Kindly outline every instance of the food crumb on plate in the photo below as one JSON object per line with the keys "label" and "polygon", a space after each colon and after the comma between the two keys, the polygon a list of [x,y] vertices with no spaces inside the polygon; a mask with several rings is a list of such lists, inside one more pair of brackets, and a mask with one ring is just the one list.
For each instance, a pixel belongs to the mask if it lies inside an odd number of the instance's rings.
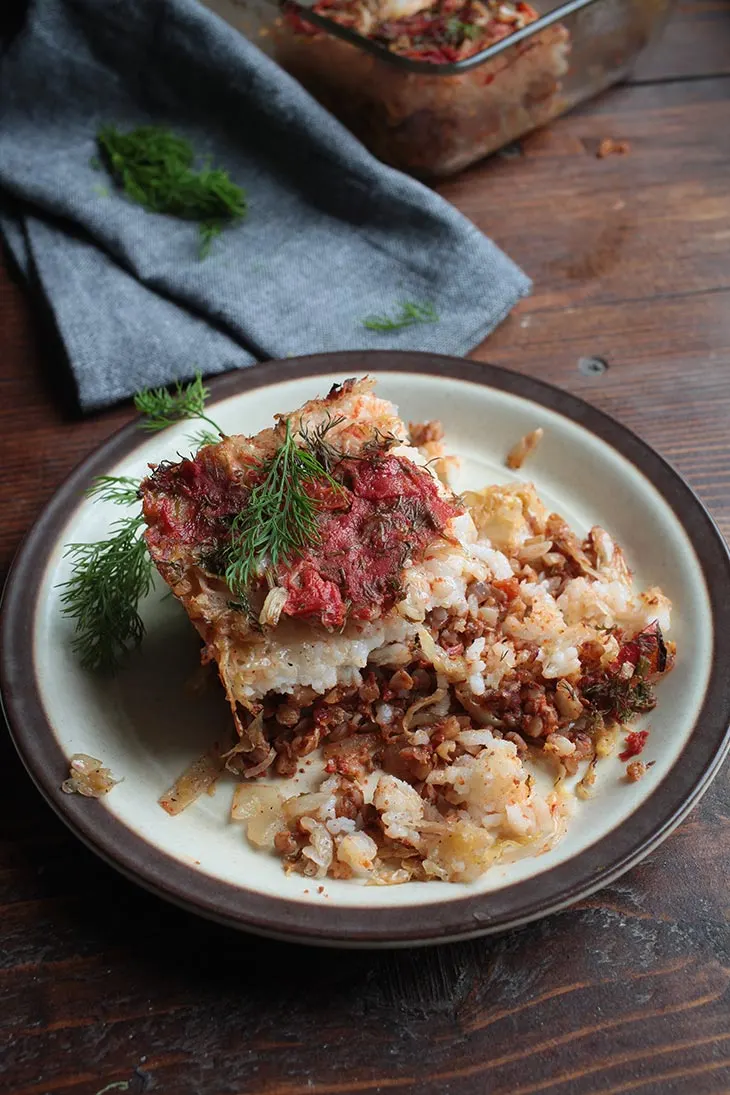
{"label": "food crumb on plate", "polygon": [[78,793],[85,797],[99,798],[107,794],[121,781],[114,778],[109,768],[103,767],[101,760],[82,753],[71,755],[69,776],[61,785],[62,791],[68,794]]}
{"label": "food crumb on plate", "polygon": [[627,734],[625,741],[625,748],[619,755],[619,759],[624,762],[632,758],[640,755],[646,745],[649,735],[649,730],[641,730],[639,731],[632,731]]}
{"label": "food crumb on plate", "polygon": [[530,455],[539,445],[544,435],[544,431],[540,426],[534,430],[523,436],[509,451],[506,458],[506,464],[510,469],[517,470],[521,468],[525,461]]}

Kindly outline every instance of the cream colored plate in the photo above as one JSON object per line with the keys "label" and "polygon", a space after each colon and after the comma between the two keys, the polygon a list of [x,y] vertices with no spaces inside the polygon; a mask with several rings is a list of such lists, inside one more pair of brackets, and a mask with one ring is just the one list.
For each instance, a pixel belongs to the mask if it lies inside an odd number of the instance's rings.
{"label": "cream colored plate", "polygon": [[[491,897],[498,891],[527,893],[515,882],[540,879],[604,841],[653,797],[688,744],[707,694],[713,663],[713,611],[701,560],[681,519],[667,501],[665,481],[655,484],[636,462],[580,421],[591,416],[640,453],[649,451],[618,426],[561,393],[494,369],[489,376],[526,390],[525,396],[444,372],[450,359],[425,359],[442,362],[442,375],[400,371],[379,373],[377,393],[397,404],[406,422],[440,418],[449,448],[463,459],[457,489],[531,478],[546,504],[564,515],[580,534],[596,523],[608,529],[622,546],[640,585],[659,584],[674,603],[671,637],[679,648],[675,669],[659,687],[659,706],[641,723],[652,731],[643,759],[655,762],[641,782],[627,784],[622,764],[614,757],[600,764],[593,799],[579,804],[567,837],[547,854],[491,870],[475,884],[417,883],[385,888],[329,879],[321,883],[282,871],[280,860],[249,848],[241,826],[228,820],[233,778],[177,817],[169,817],[156,802],[189,762],[227,731],[228,708],[216,688],[199,697],[187,687],[198,662],[199,642],[182,609],[158,587],[143,605],[146,640],[113,681],[100,680],[82,670],[70,649],[73,628],[60,612],[59,586],[70,574],[64,544],[104,537],[119,510],[78,496],[80,481],[64,488],[70,506],[63,521],[55,511],[52,535],[33,545],[36,593],[32,598],[32,664],[25,669],[33,675],[49,729],[63,754],[82,752],[101,758],[121,782],[101,803],[60,795],[27,754],[28,726],[18,727],[18,665],[5,666],[5,696],[18,747],[45,793],[77,829],[85,816],[106,814],[104,826],[141,838],[134,852],[123,848],[122,868],[146,884],[199,909],[201,903],[176,881],[173,887],[144,861],[147,846],[196,875],[195,894],[235,890],[274,899],[272,917],[232,915],[227,903],[200,911],[285,934],[315,935],[320,909],[361,911],[338,937],[336,924],[325,932],[329,940],[356,941],[365,934],[364,910],[413,910],[424,924],[432,915],[443,924],[442,936],[464,935],[491,926]],[[226,432],[252,434],[270,423],[274,413],[292,409],[354,373],[353,363],[383,367],[382,355],[355,355],[340,368],[305,376],[292,363],[258,368],[214,383],[211,414]],[[156,436],[127,432],[95,456],[96,467],[80,474],[88,480],[91,471],[142,477],[148,464],[189,452],[190,424],[182,423]],[[518,474],[505,468],[504,455],[518,438],[540,425],[546,433],[539,449]],[[567,880],[565,889],[593,887],[601,856],[586,878]],[[264,371],[266,385],[236,392],[234,388]],[[485,376],[485,367],[457,362],[462,375]],[[467,921],[460,923],[458,905],[482,894],[482,902],[471,900]],[[112,862],[118,859],[105,836],[100,847],[92,842]],[[679,484],[711,531],[709,520],[683,484]],[[651,454],[669,484],[681,482]],[[395,942],[395,934],[384,927],[376,942]],[[277,919],[283,901],[289,909],[286,925]],[[659,809],[656,825],[666,830],[670,824]],[[569,416],[544,404],[567,404]],[[4,617],[17,610],[18,590]],[[716,558],[728,560],[714,539]],[[484,925],[473,915],[486,908]],[[445,906],[455,904],[453,914],[444,916]],[[410,369],[419,355],[406,355]],[[555,907],[561,896],[545,898]]]}

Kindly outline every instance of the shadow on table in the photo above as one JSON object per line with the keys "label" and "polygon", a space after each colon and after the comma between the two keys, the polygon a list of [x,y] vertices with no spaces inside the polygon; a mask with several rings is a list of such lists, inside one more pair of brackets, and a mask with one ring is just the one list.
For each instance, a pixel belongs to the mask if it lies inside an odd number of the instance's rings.
{"label": "shadow on table", "polygon": [[[295,1002],[298,1011],[314,1005],[326,994],[332,1007],[340,994],[350,1013],[367,1011],[369,998],[381,998],[387,984],[410,998],[409,984],[415,989],[423,951],[416,949],[401,951],[349,950],[345,962],[340,951],[274,941],[219,926],[169,904],[124,879],[75,839],[40,797],[23,770],[7,734],[0,734],[0,760],[7,792],[0,806],[0,825],[18,849],[16,857],[33,880],[29,890],[20,896],[36,905],[28,929],[31,933],[43,924],[43,951],[49,961],[62,960],[70,945],[76,954],[97,955],[106,964],[105,952],[122,953],[127,976],[134,982],[157,986],[162,996],[183,994],[198,1003],[207,996],[219,1000],[244,990],[249,1006],[258,1002],[272,1011]],[[482,955],[481,966],[493,945],[479,941],[442,946],[440,952],[451,957],[440,963],[440,983],[429,987],[419,980],[412,1004],[416,1011],[435,1006],[456,1009],[464,990],[465,968],[474,969],[475,955]],[[497,947],[504,951],[507,937],[502,937]],[[391,971],[385,981],[380,978],[385,970]]]}

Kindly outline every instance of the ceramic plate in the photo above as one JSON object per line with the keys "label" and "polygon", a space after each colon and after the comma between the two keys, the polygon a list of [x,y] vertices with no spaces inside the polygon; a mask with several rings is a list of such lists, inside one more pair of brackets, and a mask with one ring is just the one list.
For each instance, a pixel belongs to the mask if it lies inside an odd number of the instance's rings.
{"label": "ceramic plate", "polygon": [[[406,421],[442,420],[450,449],[463,458],[457,488],[531,477],[544,500],[583,533],[594,523],[608,528],[623,547],[640,584],[660,584],[674,604],[672,636],[679,650],[675,669],[661,684],[645,758],[655,762],[641,781],[629,784],[616,757],[602,762],[593,799],[579,805],[567,837],[547,854],[490,870],[477,884],[418,883],[381,887],[285,875],[279,860],[249,848],[241,826],[228,821],[231,785],[225,782],[178,817],[170,817],[156,804],[160,794],[227,726],[228,710],[217,690],[196,698],[187,686],[198,660],[199,642],[183,611],[159,586],[142,606],[147,632],[143,645],[113,680],[101,680],[81,670],[70,649],[71,625],[59,613],[59,585],[69,574],[64,544],[104,537],[118,511],[85,498],[84,492],[97,474],[143,475],[148,464],[188,451],[189,423],[150,437],[131,424],[116,435],[73,473],[37,522],[17,558],[4,596],[2,682],[6,713],[18,751],[39,789],[74,832],[102,857],[140,884],[190,909],[237,927],[302,941],[343,945],[409,945],[464,938],[508,928],[566,906],[609,882],[636,863],[674,828],[703,793],[727,751],[730,714],[730,616],[728,552],[712,521],[690,489],[662,459],[629,431],[574,397],[524,376],[464,360],[413,353],[352,353],[324,355],[263,365],[212,381],[211,413],[226,432],[252,434],[270,423],[273,413],[294,408],[347,377],[377,374],[379,394],[397,403]],[[122,782],[101,801],[60,792],[74,751],[98,756]],[[504,455],[516,440],[539,425],[546,431],[538,453],[520,473],[506,470]]]}

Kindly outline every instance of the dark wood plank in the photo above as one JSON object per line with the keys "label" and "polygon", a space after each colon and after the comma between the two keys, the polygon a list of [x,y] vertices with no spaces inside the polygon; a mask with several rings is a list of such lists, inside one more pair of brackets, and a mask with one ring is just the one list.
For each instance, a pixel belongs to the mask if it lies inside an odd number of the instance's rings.
{"label": "dark wood plank", "polygon": [[74,409],[73,389],[65,360],[59,350],[49,318],[36,308],[32,313],[7,257],[3,265],[0,302],[0,465],[3,469],[3,519],[0,523],[0,573],[4,574],[18,545],[19,536],[27,529],[63,479],[84,456],[131,417],[131,409],[117,409],[83,422]]}
{"label": "dark wood plank", "polygon": [[[728,831],[719,806],[728,791],[727,774],[680,834],[624,880],[573,910],[496,940],[455,946],[428,953],[334,955],[250,940],[197,921],[128,886],[69,842],[37,902],[4,909],[5,924],[27,934],[37,957],[0,976],[6,1001],[15,1095],[46,1090],[86,1095],[114,1079],[129,1079],[135,1092],[134,1066],[152,1074],[159,1090],[175,1092],[266,1092],[289,1095],[311,1091],[340,1092],[400,1090],[505,1095],[604,1091],[711,1092],[727,1090],[729,1071],[727,1003],[729,981],[723,866],[716,853]],[[47,889],[69,894],[53,901]]]}
{"label": "dark wood plank", "polygon": [[[697,81],[617,89],[525,140],[521,159],[497,158],[441,186],[441,191],[497,241],[534,278],[534,292],[476,353],[478,357],[552,380],[589,399],[640,433],[679,468],[699,491],[726,532],[730,531],[730,482],[725,437],[730,411],[730,266],[727,261],[730,209],[726,180],[730,169],[730,77]],[[631,141],[630,154],[597,160],[594,151],[604,135]],[[600,377],[583,377],[577,368],[582,357],[605,359],[610,368]],[[495,194],[509,196],[495,203]]]}
{"label": "dark wood plank", "polygon": [[[727,430],[730,419],[730,296],[729,290],[674,297],[531,311],[530,300],[523,302],[506,324],[479,350],[478,357],[551,381],[582,396],[614,416],[647,440],[683,474],[710,508],[725,535],[730,537],[730,466]],[[602,375],[585,377],[579,370],[580,360],[593,357],[601,358],[609,367]]]}
{"label": "dark wood plank", "polygon": [[[442,185],[439,189],[519,262],[536,282],[529,309],[564,308],[587,302],[642,299],[730,287],[727,255],[730,238],[730,206],[727,200],[727,179],[730,168],[730,77],[685,83],[618,88],[524,140],[522,158],[495,158]],[[631,142],[629,154],[598,159],[595,152],[604,136]]]}
{"label": "dark wood plank", "polygon": [[[680,830],[640,866],[578,907],[502,937],[425,952],[339,954],[280,945],[233,934],[166,905],[125,882],[72,838],[32,788],[4,735],[0,741],[0,1031],[9,1047],[4,1059],[7,1095],[94,1095],[111,1083],[126,1084],[129,1095],[292,1095],[406,1092],[423,1095],[717,1095],[730,1092],[730,939],[726,874],[730,774],[727,767]],[[701,78],[730,71],[730,9],[724,0],[681,3],[660,47],[636,69],[639,81],[672,80],[615,90],[525,142],[522,159],[495,159],[444,185],[441,191],[530,271],[536,291],[475,355],[543,378],[582,395],[638,431],[685,474],[730,534],[730,268],[726,257],[730,228],[730,80]],[[66,370],[47,319],[0,269],[0,500],[0,568],[4,571],[26,528],[71,466],[130,416],[126,407],[81,422],[73,413]],[[596,160],[596,144],[605,135],[632,141],[630,155]],[[577,362],[597,355],[609,365],[599,377],[583,376]]]}
{"label": "dark wood plank", "polygon": [[730,22],[727,17],[727,0],[684,0],[676,4],[671,18],[655,43],[646,49],[638,61],[631,77],[631,82],[654,81],[672,79],[691,79],[700,76],[730,74]]}

